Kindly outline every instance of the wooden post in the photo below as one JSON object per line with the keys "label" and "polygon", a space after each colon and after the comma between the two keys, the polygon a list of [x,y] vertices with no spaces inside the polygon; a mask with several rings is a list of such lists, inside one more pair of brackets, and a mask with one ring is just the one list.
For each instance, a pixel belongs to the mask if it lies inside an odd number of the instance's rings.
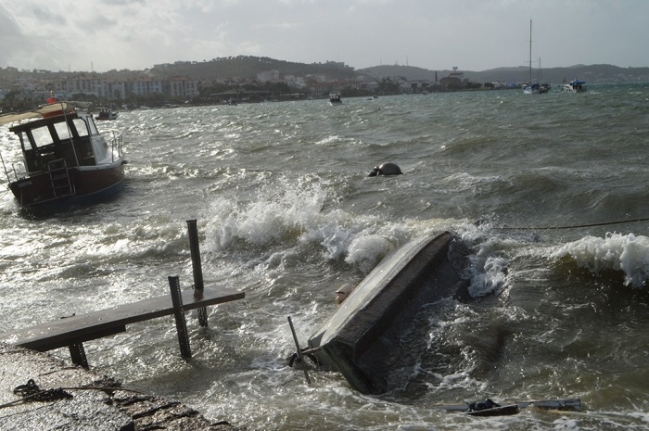
{"label": "wooden post", "polygon": [[75,365],[80,365],[85,369],[89,369],[89,367],[85,353],[85,351],[82,343],[75,343],[68,346],[70,353],[72,361]]}
{"label": "wooden post", "polygon": [[181,290],[178,276],[168,276],[176,324],[178,338],[180,346],[181,354],[184,358],[189,359],[192,357],[187,328],[184,313]]}
{"label": "wooden post", "polygon": [[[202,269],[199,245],[197,225],[197,221],[194,219],[187,221],[191,255],[194,281],[194,296],[198,299],[202,299],[204,288]],[[206,307],[198,308],[198,313],[199,323],[201,327],[208,327],[207,312]]]}

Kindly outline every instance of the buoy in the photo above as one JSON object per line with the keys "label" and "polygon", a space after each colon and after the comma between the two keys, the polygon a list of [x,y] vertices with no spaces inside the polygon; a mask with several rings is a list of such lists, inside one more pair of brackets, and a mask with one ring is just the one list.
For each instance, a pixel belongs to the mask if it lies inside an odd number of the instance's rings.
{"label": "buoy", "polygon": [[387,162],[375,167],[372,171],[368,176],[371,177],[381,175],[385,176],[392,175],[398,175],[403,173],[398,165],[393,163]]}
{"label": "buoy", "polygon": [[345,283],[347,284],[343,284],[340,288],[336,290],[335,295],[335,301],[337,305],[340,305],[349,295],[354,289],[355,287],[356,286],[350,283]]}

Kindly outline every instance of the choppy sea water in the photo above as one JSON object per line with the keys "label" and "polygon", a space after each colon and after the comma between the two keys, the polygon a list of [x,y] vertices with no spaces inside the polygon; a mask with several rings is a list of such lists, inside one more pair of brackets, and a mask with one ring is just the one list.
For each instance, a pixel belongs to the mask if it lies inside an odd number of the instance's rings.
{"label": "choppy sea water", "polygon": [[[4,331],[169,293],[168,276],[179,275],[183,288],[193,284],[186,220],[198,220],[205,285],[245,290],[247,299],[209,308],[210,329],[199,329],[195,315],[188,316],[193,360],[181,359],[172,316],[129,326],[126,333],[84,344],[94,371],[118,378],[127,387],[182,401],[211,418],[254,429],[285,430],[557,430],[639,430],[649,428],[649,168],[649,84],[619,86],[591,86],[587,94],[523,95],[519,90],[351,99],[334,108],[322,101],[199,107],[121,112],[118,120],[100,125],[123,130],[128,161],[126,189],[112,201],[35,218],[19,210],[9,191],[0,194],[0,295],[0,329]],[[427,339],[411,341],[424,352],[400,389],[381,396],[359,395],[339,373],[312,369],[313,385],[306,385],[302,371],[287,367],[287,357],[296,350],[286,318],[291,315],[302,345],[335,308],[333,293],[343,283],[357,283],[389,252],[415,237],[450,229],[472,250],[469,276],[475,301],[468,304],[448,300],[426,305],[418,317],[427,330]],[[586,408],[583,412],[550,413],[527,408],[512,417],[478,418],[442,411],[436,406],[488,399],[500,402],[579,398]],[[373,167],[387,161],[399,164],[404,176],[367,178]],[[8,167],[15,143],[4,128],[0,133],[0,150]],[[67,361],[67,349],[51,352]]]}

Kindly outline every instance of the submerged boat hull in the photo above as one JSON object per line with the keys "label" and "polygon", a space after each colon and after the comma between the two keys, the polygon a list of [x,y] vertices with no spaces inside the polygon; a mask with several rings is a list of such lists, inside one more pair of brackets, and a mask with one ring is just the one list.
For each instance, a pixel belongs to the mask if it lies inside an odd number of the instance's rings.
{"label": "submerged boat hull", "polygon": [[401,347],[400,342],[404,332],[412,326],[416,315],[423,305],[453,296],[468,298],[468,282],[460,277],[460,272],[466,255],[460,246],[455,242],[453,234],[446,232],[440,235],[427,237],[417,241],[412,241],[389,255],[361,282],[328,320],[309,340],[309,345],[320,362],[338,369],[353,387],[362,393],[377,394],[387,392],[390,372],[399,361]]}

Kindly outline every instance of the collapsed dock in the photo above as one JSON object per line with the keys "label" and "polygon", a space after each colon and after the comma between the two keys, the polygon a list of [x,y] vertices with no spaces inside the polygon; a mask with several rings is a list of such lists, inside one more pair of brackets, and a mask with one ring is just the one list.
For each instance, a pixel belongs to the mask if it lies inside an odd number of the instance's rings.
{"label": "collapsed dock", "polygon": [[126,325],[174,314],[181,353],[183,357],[188,359],[192,357],[184,311],[199,309],[199,322],[202,327],[208,327],[206,307],[245,298],[244,292],[221,288],[204,289],[196,220],[188,220],[188,229],[194,277],[194,286],[192,290],[181,291],[179,276],[169,276],[170,297],[164,296],[147,299],[104,310],[95,311],[0,334],[0,342],[5,342],[13,345],[43,352],[68,346],[73,363],[88,369],[89,367],[83,343],[89,341],[117,334],[126,331]]}

